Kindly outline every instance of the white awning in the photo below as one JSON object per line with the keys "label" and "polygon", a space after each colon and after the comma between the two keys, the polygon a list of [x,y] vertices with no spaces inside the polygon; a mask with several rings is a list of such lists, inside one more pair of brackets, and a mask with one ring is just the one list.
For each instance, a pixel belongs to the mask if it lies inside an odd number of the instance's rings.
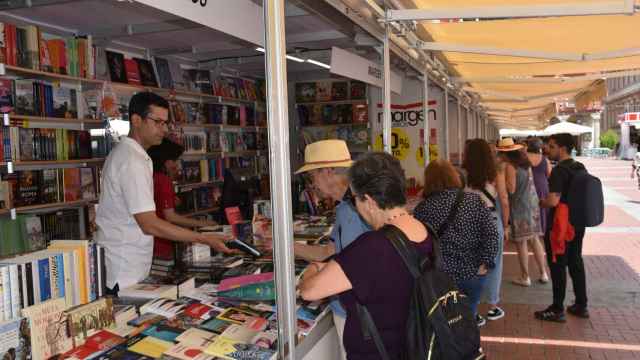
{"label": "white awning", "polygon": [[568,133],[572,135],[580,135],[586,133],[593,133],[593,128],[568,122],[561,122],[556,124],[549,126],[543,130],[544,135],[550,135],[564,133]]}

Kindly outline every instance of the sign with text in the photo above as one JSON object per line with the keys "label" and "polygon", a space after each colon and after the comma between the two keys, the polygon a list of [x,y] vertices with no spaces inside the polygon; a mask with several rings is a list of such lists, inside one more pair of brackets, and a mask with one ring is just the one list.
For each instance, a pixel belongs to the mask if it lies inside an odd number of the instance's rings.
{"label": "sign with text", "polygon": [[139,0],[135,1],[161,10],[225,33],[260,46],[264,46],[264,25],[263,8],[249,0]]}
{"label": "sign with text", "polygon": [[[331,58],[331,73],[364,82],[368,84],[382,88],[384,85],[383,66],[374,62],[345,50],[333,46]],[[391,71],[391,91],[397,94],[402,94],[402,77]]]}

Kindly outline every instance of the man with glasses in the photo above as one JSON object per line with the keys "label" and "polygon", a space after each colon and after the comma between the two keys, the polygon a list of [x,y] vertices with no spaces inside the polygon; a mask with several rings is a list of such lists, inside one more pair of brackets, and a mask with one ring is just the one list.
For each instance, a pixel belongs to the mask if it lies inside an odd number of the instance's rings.
{"label": "man with glasses", "polygon": [[151,266],[153,251],[153,236],[159,237],[176,241],[206,244],[221,252],[230,252],[224,242],[226,238],[221,236],[201,234],[172,224],[157,217],[154,196],[152,161],[146,151],[150,147],[161,143],[168,130],[167,125],[169,110],[169,103],[161,96],[148,92],[142,92],[133,96],[129,105],[130,131],[111,152],[105,162],[102,175],[102,189],[96,216],[97,227],[96,242],[105,247],[108,294],[117,295],[118,290],[135,284],[147,277]]}
{"label": "man with glasses", "polygon": [[[294,244],[294,251],[296,256],[311,262],[324,262],[330,257],[340,252],[362,234],[371,230],[358,214],[350,188],[350,181],[347,173],[353,162],[350,155],[347,144],[341,140],[324,140],[307,145],[305,149],[305,163],[295,174],[306,173],[317,193],[324,198],[338,203],[335,212],[336,217],[330,237],[333,242],[326,246],[316,245]],[[346,316],[346,312],[336,297],[330,304],[341,347],[342,359],[346,358],[343,343],[343,335]],[[311,267],[319,264],[312,263]]]}

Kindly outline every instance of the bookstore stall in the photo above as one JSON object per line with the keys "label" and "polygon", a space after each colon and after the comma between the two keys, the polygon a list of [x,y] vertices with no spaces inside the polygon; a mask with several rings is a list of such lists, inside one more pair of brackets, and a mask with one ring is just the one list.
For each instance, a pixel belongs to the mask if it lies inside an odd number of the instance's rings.
{"label": "bookstore stall", "polygon": [[[369,150],[390,151],[402,162],[410,182],[410,195],[418,195],[424,168],[431,159],[458,159],[466,137],[487,136],[487,124],[461,92],[395,48],[390,52],[390,42],[343,12],[314,1],[267,1],[230,0],[208,1],[142,0],[137,1],[57,0],[6,5],[0,13],[0,110],[2,114],[0,213],[0,355],[8,359],[25,358],[121,359],[338,359],[339,342],[327,302],[305,302],[296,296],[296,285],[307,263],[294,257],[293,242],[324,243],[332,228],[331,204],[324,208],[305,196],[304,180],[291,174],[304,162],[304,146],[320,139],[345,139],[353,158]],[[118,298],[107,296],[106,249],[91,240],[96,232],[95,218],[102,188],[102,167],[108,155],[129,132],[128,106],[132,95],[146,91],[159,94],[170,102],[167,138],[184,149],[179,159],[180,171],[172,178],[176,214],[212,224],[195,230],[232,235],[239,253],[223,256],[202,245],[174,246],[169,256],[154,255],[149,276],[139,283],[119,290]]]}

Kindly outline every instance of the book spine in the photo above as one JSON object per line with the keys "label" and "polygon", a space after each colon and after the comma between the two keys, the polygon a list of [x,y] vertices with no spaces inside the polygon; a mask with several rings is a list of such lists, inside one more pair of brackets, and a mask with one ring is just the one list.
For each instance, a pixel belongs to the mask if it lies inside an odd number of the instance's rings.
{"label": "book spine", "polygon": [[58,284],[59,271],[55,256],[51,256],[49,259],[50,273],[49,284],[51,291],[51,299],[56,299],[60,297],[60,293],[59,289]]}
{"label": "book spine", "polygon": [[8,266],[3,266],[0,270],[0,276],[3,286],[3,292],[2,296],[3,300],[3,314],[4,320],[9,320],[12,318],[11,291],[11,286],[9,268]]}
{"label": "book spine", "polygon": [[39,265],[37,260],[35,260],[31,262],[32,267],[31,271],[33,278],[33,282],[34,300],[35,304],[40,304],[41,302],[40,280],[39,273]]}
{"label": "book spine", "polygon": [[25,266],[26,292],[27,292],[27,306],[31,306],[35,304],[35,292],[33,286],[33,266],[31,262],[27,262],[24,264]]}
{"label": "book spine", "polygon": [[26,279],[25,275],[24,264],[18,264],[18,279],[19,283],[20,303],[20,307],[21,309],[26,307],[28,302],[26,294]]}
{"label": "book spine", "polygon": [[58,297],[66,298],[66,290],[64,272],[65,268],[64,265],[64,261],[63,254],[58,254],[54,256],[57,267],[57,273],[56,284],[58,291]]}
{"label": "book spine", "polygon": [[52,298],[51,287],[50,263],[49,259],[50,258],[38,259],[39,290],[40,288],[40,301],[43,302]]}
{"label": "book spine", "polygon": [[61,273],[64,279],[64,296],[66,300],[67,306],[71,307],[72,306],[78,305],[74,303],[74,291],[72,279],[71,269],[72,253],[68,252],[64,252],[62,255],[63,263]]}
{"label": "book spine", "polygon": [[9,288],[8,287],[4,282],[1,275],[1,268],[0,271],[0,322],[4,321],[9,319],[5,319],[4,309],[5,305],[4,300],[4,296],[5,288]]}
{"label": "book spine", "polygon": [[90,301],[93,301],[97,299],[98,290],[97,274],[98,276],[97,267],[97,260],[96,247],[95,243],[90,243],[88,247],[89,255],[89,260],[90,264],[89,268],[90,274],[89,280],[90,278]]}
{"label": "book spine", "polygon": [[20,314],[20,295],[19,286],[18,267],[15,263],[9,266],[10,285],[11,284],[10,288],[11,292],[11,304],[12,318],[15,319],[19,318]]}

